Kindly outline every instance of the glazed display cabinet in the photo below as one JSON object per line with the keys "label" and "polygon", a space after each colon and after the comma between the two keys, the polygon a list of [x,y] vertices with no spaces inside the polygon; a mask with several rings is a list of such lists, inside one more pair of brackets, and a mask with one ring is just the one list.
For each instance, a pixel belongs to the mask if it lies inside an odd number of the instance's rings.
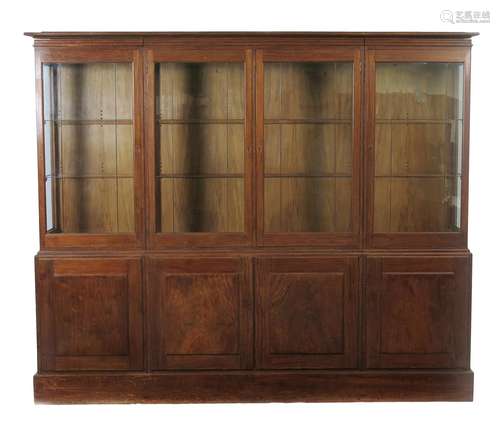
{"label": "glazed display cabinet", "polygon": [[35,43],[40,223],[40,251],[36,257],[38,371],[34,378],[35,401],[58,403],[120,402],[398,401],[473,400],[473,374],[470,368],[471,255],[467,247],[468,161],[471,33],[28,33]]}

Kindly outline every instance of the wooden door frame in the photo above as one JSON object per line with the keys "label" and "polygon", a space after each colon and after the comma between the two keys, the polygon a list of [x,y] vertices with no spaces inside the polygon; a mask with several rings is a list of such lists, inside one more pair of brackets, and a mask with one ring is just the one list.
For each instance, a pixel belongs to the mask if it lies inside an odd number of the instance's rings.
{"label": "wooden door frame", "polygon": [[[268,48],[257,49],[255,62],[256,74],[256,97],[255,113],[256,143],[256,163],[255,167],[256,185],[256,232],[257,244],[261,246],[328,246],[342,248],[361,248],[361,204],[362,184],[361,167],[362,91],[362,56],[363,48],[358,46],[333,46],[306,50],[302,48]],[[345,233],[325,232],[286,232],[266,233],[264,227],[264,154],[265,150],[264,131],[264,62],[353,62],[353,88],[352,167],[351,218],[352,232]]]}
{"label": "wooden door frame", "polygon": [[[364,130],[365,138],[364,166],[365,194],[365,244],[366,248],[383,249],[458,249],[467,247],[468,209],[469,148],[470,90],[470,47],[432,47],[413,46],[409,47],[368,47],[365,53],[365,114]],[[464,89],[463,96],[464,107],[463,111],[461,205],[461,223],[459,232],[428,232],[374,233],[374,226],[375,133],[375,109],[376,105],[375,68],[377,62],[435,62],[462,63],[464,67],[463,78]]]}
{"label": "wooden door frame", "polygon": [[[98,49],[89,47],[35,47],[36,96],[38,177],[40,246],[42,250],[53,250],[69,248],[78,249],[136,249],[144,247],[144,169],[143,146],[143,65],[142,56],[139,49],[133,48],[123,48],[119,49],[107,46]],[[44,119],[43,102],[43,65],[47,64],[96,63],[131,63],[133,68],[133,117],[134,139],[134,217],[135,231],[130,233],[108,233],[104,234],[92,233],[48,233],[46,226],[45,181]]]}

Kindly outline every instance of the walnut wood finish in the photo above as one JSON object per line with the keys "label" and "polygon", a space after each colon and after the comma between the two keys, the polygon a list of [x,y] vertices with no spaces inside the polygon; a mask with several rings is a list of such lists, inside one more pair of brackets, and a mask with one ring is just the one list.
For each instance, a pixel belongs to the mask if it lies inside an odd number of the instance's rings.
{"label": "walnut wood finish", "polygon": [[174,259],[152,258],[148,260],[148,300],[151,365],[151,370],[184,369],[231,369],[250,368],[252,364],[252,309],[253,311],[250,264],[247,258],[178,258]]}
{"label": "walnut wood finish", "polygon": [[414,258],[388,257],[368,257],[367,262],[366,309],[366,345],[367,351],[366,364],[368,368],[469,368],[468,342],[470,327],[470,256],[463,256],[435,258],[426,257]]}
{"label": "walnut wood finish", "polygon": [[418,401],[471,401],[473,394],[473,374],[469,371],[440,371],[436,372],[422,371],[346,372],[312,371],[269,371],[267,372],[219,372],[213,373],[191,372],[160,374],[37,374],[34,379],[36,400],[43,403],[74,404],[84,401],[88,403],[207,403],[274,402],[337,402]]}
{"label": "walnut wood finish", "polygon": [[140,259],[83,259],[79,258],[57,259],[45,259],[39,258],[37,262],[37,300],[38,306],[39,366],[39,370],[143,370],[143,343],[141,263]]}
{"label": "walnut wood finish", "polygon": [[[54,403],[127,403],[355,401],[467,401],[473,397],[473,374],[470,368],[470,314],[472,261],[467,246],[470,51],[471,33],[69,33],[29,33],[35,40],[41,250],[36,258],[38,372],[34,377],[35,401]],[[86,85],[79,104],[68,96],[61,115],[46,102],[57,80],[46,82],[43,70],[52,67],[70,73],[80,68],[83,80],[112,82]],[[53,143],[50,160],[60,166],[47,176],[45,143]],[[53,197],[52,232],[47,227],[46,194]],[[66,78],[66,94],[78,86]],[[461,118],[462,149],[457,142]],[[58,183],[46,186],[46,176]]]}
{"label": "walnut wood finish", "polygon": [[289,257],[285,258],[257,258],[256,293],[256,332],[257,367],[266,369],[355,368],[357,364],[359,265],[359,257]]}

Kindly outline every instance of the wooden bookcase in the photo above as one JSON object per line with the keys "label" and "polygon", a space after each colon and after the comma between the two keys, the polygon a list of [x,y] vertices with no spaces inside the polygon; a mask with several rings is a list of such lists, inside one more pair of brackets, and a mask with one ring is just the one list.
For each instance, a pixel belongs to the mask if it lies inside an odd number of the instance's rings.
{"label": "wooden bookcase", "polygon": [[472,401],[473,374],[470,368],[471,255],[467,247],[469,107],[471,33],[28,33],[35,43],[41,248],[36,257],[38,369],[34,379],[35,401],[56,403],[121,402],[194,402],[443,400]]}

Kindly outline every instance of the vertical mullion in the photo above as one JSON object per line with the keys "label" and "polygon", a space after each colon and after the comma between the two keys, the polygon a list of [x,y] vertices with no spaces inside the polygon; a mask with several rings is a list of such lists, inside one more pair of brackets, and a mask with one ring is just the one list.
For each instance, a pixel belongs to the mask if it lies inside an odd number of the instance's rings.
{"label": "vertical mullion", "polygon": [[115,143],[115,167],[116,201],[116,227],[118,233],[120,231],[119,208],[119,191],[118,168],[118,137],[117,118],[118,120],[117,111],[117,65],[115,62],[114,67],[114,115],[115,123],[114,121]]}

